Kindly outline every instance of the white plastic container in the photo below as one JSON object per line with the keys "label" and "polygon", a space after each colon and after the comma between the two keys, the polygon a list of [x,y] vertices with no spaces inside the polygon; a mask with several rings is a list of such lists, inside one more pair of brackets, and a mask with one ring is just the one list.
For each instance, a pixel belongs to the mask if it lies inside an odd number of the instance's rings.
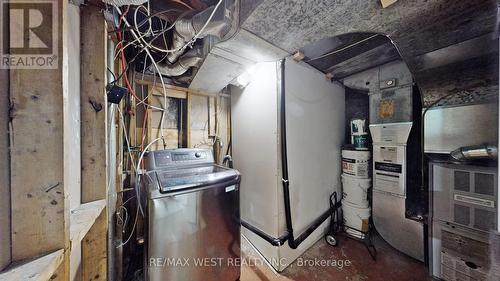
{"label": "white plastic container", "polygon": [[368,133],[366,129],[366,119],[360,118],[355,118],[350,121],[351,128],[351,135],[361,135],[366,134]]}
{"label": "white plastic container", "polygon": [[358,238],[364,238],[364,233],[368,232],[369,223],[369,219],[371,215],[371,208],[363,208],[342,200],[342,205],[343,217],[344,225],[348,234]]}
{"label": "white plastic container", "polygon": [[359,178],[369,178],[369,166],[370,168],[369,161],[371,156],[369,151],[349,150],[342,150],[342,170],[345,174]]}
{"label": "white plastic container", "polygon": [[358,150],[368,150],[368,133],[366,129],[366,119],[358,118],[356,118],[351,120],[350,124],[351,130],[351,143],[357,151]]}
{"label": "white plastic container", "polygon": [[346,174],[342,174],[342,181],[343,199],[347,202],[364,208],[369,207],[368,196],[368,191],[371,186],[371,179],[367,179],[357,178]]}

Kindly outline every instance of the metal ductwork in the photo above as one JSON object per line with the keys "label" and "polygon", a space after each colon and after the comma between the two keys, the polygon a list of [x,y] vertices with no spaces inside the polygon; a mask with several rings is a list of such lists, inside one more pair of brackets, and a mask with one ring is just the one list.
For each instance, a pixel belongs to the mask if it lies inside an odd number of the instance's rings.
{"label": "metal ductwork", "polygon": [[[243,0],[223,0],[216,9],[219,0],[196,0],[197,4],[204,3],[206,8],[202,8],[177,18],[168,48],[176,50],[192,42],[194,35],[198,38],[203,38],[203,43],[198,42],[194,45],[199,48],[203,62],[191,71],[190,75],[171,76],[171,80],[179,84],[186,85],[191,89],[208,93],[216,93],[220,91],[250,67],[259,62],[278,61],[289,54],[240,27],[243,21],[251,12],[256,5],[255,1]],[[187,53],[183,54],[186,50],[181,50],[167,55],[168,59],[162,60],[163,68],[170,69],[185,56],[192,56]],[[152,13],[160,13],[174,7],[161,0],[151,0]],[[164,14],[157,15],[164,20],[170,22],[176,19],[175,17],[168,17]],[[173,73],[161,70],[162,74],[166,76]],[[208,19],[214,10],[216,10],[209,22]],[[188,66],[183,61],[181,65]],[[148,69],[153,72],[152,68]]]}
{"label": "metal ductwork", "polygon": [[[159,64],[158,67],[160,74],[170,77],[180,76],[189,70],[189,68],[194,67],[198,68],[203,61],[203,56],[200,51],[200,48],[191,50],[181,57],[173,64],[168,63],[163,65]],[[158,71],[154,65],[150,65],[149,70],[153,73],[158,74]]]}
{"label": "metal ductwork", "polygon": [[471,160],[484,159],[489,159],[494,160],[498,158],[498,149],[495,145],[487,144],[482,145],[468,146],[459,148],[451,152],[451,157],[456,160],[461,161]]}
{"label": "metal ductwork", "polygon": [[[185,46],[196,39],[205,37],[210,35],[219,40],[223,40],[226,36],[235,33],[238,27],[238,21],[237,8],[238,0],[221,0],[216,4],[200,12],[193,12],[177,20],[173,34],[172,45],[170,49],[179,51],[172,52],[167,55],[167,60],[172,65],[162,66],[162,74],[168,76],[180,76],[192,66],[198,66],[202,59],[192,57],[184,58],[184,56],[188,56],[189,52],[184,55],[182,55],[185,50]],[[184,72],[180,71],[185,68]]]}
{"label": "metal ductwork", "polygon": [[[146,0],[103,0],[104,3],[115,6],[119,7],[127,5],[140,5],[148,1]],[[82,1],[80,2],[84,2],[86,1]]]}

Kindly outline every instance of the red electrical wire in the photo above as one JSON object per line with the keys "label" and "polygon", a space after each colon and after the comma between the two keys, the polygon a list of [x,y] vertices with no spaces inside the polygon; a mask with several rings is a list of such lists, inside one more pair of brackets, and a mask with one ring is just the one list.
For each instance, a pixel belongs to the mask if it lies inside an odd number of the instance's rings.
{"label": "red electrical wire", "polygon": [[[129,81],[127,73],[127,67],[126,60],[124,52],[122,49],[121,54],[121,65],[124,72],[124,80],[127,87],[134,98],[140,101],[140,100],[133,89]],[[128,14],[130,6],[128,6],[126,11],[120,16],[119,23],[119,27],[121,27],[123,22],[123,18]],[[117,37],[119,41],[118,44],[121,48],[123,45],[122,35],[123,31],[117,33]]]}
{"label": "red electrical wire", "polygon": [[[127,73],[127,67],[125,55],[123,51],[125,50],[121,51],[121,65],[124,72],[124,80],[127,87],[129,91],[132,95],[137,101],[141,101],[141,100],[136,94],[129,81]],[[141,142],[140,149],[141,153],[144,149],[145,131],[145,130],[147,122],[148,112],[148,110],[146,104],[143,104],[144,110],[144,117],[143,124],[141,132]],[[123,22],[123,18],[125,17],[129,10],[130,6],[128,6],[126,11],[120,16],[119,25],[119,27],[121,27]],[[117,33],[117,37],[119,41],[118,46],[122,47],[123,43],[122,36],[123,31]],[[144,168],[144,160],[142,160],[141,163],[142,168]]]}

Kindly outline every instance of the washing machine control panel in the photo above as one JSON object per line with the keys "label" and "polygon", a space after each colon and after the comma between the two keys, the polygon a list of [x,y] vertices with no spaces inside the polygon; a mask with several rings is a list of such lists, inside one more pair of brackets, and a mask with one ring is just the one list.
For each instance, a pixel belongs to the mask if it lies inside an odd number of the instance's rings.
{"label": "washing machine control panel", "polygon": [[165,150],[152,151],[145,156],[146,162],[146,170],[151,170],[158,169],[164,167],[180,166],[198,164],[207,164],[214,163],[212,152],[210,149],[169,149]]}

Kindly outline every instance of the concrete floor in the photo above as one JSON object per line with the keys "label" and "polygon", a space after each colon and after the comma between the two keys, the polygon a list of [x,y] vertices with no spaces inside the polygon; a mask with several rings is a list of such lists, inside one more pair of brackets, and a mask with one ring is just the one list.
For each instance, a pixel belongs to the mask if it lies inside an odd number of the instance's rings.
{"label": "concrete floor", "polygon": [[[346,280],[347,281],[363,281],[367,280],[372,281],[409,281],[432,280],[428,275],[423,264],[399,252],[393,248],[378,236],[374,236],[374,243],[377,249],[377,260],[373,261],[362,243],[341,236],[339,246],[335,247],[331,247],[322,239],[318,242],[300,257],[304,260],[349,260],[352,264],[344,267],[304,265],[300,266],[296,261],[286,269],[281,274],[277,274],[266,265],[259,263],[252,265],[242,266],[241,281],[314,281]],[[243,258],[254,259],[261,259],[258,254],[246,239],[242,238],[241,242],[241,246]]]}

